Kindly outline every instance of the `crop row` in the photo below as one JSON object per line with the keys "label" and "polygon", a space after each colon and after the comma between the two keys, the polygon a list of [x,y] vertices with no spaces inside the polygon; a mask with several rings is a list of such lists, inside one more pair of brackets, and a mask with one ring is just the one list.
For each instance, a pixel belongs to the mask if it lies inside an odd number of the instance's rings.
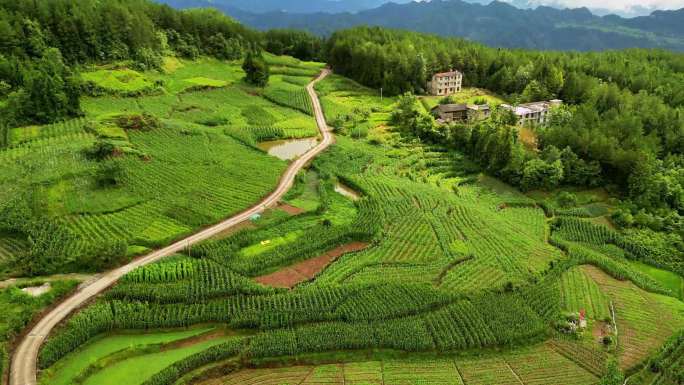
{"label": "crop row", "polygon": [[663,346],[657,354],[649,360],[649,367],[652,372],[658,373],[658,376],[652,385],[658,385],[671,383],[676,384],[684,383],[684,331],[681,331],[669,339],[667,343]]}
{"label": "crop row", "polygon": [[175,263],[155,264],[135,270],[130,278],[126,278],[118,285],[106,294],[107,298],[143,301],[152,301],[158,303],[172,303],[193,302],[237,294],[265,294],[273,291],[258,285],[252,280],[224,268],[211,260],[203,259],[191,263],[186,260]]}
{"label": "crop row", "polygon": [[[406,350],[423,350],[435,348],[434,341],[438,341],[437,349],[467,348],[510,344],[545,332],[540,318],[515,295],[487,295],[467,301],[459,301],[444,310],[439,310],[446,298],[438,293],[417,295],[429,288],[409,287],[381,288],[347,285],[342,287],[318,288],[266,295],[235,295],[225,299],[183,304],[166,305],[146,302],[127,302],[112,300],[89,307],[72,318],[62,332],[49,340],[41,354],[41,367],[46,367],[96,334],[113,329],[138,329],[179,327],[208,322],[228,323],[234,327],[267,329],[289,327],[266,333],[251,343],[258,355],[286,354],[293,349],[302,352],[339,348],[368,347],[388,347]],[[282,345],[268,339],[292,338],[296,335],[295,341]],[[376,314],[371,314],[367,302],[376,307]],[[432,294],[433,299],[423,303],[417,297],[429,299]],[[465,333],[476,337],[458,337]],[[306,337],[307,341],[301,341],[300,334]],[[309,323],[325,321],[322,325]],[[272,349],[283,349],[279,354]],[[501,312],[502,307],[511,311]],[[462,341],[457,343],[450,343],[445,341]]]}
{"label": "crop row", "polygon": [[6,259],[20,254],[26,250],[28,246],[25,241],[18,238],[10,237],[0,237],[0,262]]}
{"label": "crop row", "polygon": [[186,259],[157,263],[137,268],[124,276],[120,281],[126,283],[149,283],[153,284],[174,282],[195,277],[198,273],[198,263],[194,260]]}
{"label": "crop row", "polygon": [[598,285],[579,268],[575,267],[563,274],[561,281],[562,297],[565,309],[572,312],[578,312],[583,309],[587,311],[587,316],[596,320],[603,320],[610,318],[609,303],[607,296],[599,289]]}
{"label": "crop row", "polygon": [[172,385],[185,374],[203,365],[214,362],[234,356],[241,352],[244,347],[243,345],[244,341],[239,338],[233,340],[219,345],[217,345],[203,351],[194,354],[172,364],[145,381],[142,385]]}
{"label": "crop row", "polygon": [[23,143],[38,140],[82,133],[85,129],[87,122],[86,118],[79,118],[43,126],[32,126],[12,129],[10,136],[10,145],[13,146],[21,145]]}
{"label": "crop row", "polygon": [[313,117],[313,108],[311,100],[306,89],[300,88],[295,90],[288,87],[288,89],[280,88],[270,87],[263,94],[265,98],[277,104],[295,109]]}

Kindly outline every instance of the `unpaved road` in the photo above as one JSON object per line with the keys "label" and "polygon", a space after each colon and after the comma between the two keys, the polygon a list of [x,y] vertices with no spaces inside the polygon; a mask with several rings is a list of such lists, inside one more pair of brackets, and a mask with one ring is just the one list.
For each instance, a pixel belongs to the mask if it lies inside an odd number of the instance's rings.
{"label": "unpaved road", "polygon": [[291,163],[281,178],[277,188],[269,195],[256,205],[234,216],[164,248],[151,253],[117,269],[105,273],[95,280],[58,305],[43,317],[24,338],[20,343],[12,356],[10,371],[10,385],[35,385],[37,381],[37,358],[40,347],[54,327],[91,298],[99,294],[117,281],[121,277],[134,269],[154,262],[183,250],[189,246],[207,239],[239,223],[249,219],[252,215],[262,212],[268,207],[276,204],[291,187],[297,174],[307,163],[333,143],[334,139],[326,123],[319,100],[314,90],[315,83],[328,75],[331,71],[323,70],[319,76],[306,87],[312,101],[317,125],[323,138],[318,145]]}

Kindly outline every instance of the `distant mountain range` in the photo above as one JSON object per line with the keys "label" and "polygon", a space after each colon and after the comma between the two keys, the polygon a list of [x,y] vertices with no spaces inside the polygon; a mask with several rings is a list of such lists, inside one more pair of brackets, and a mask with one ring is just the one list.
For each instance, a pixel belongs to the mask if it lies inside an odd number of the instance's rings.
{"label": "distant mountain range", "polygon": [[[560,9],[542,6],[535,9],[519,9],[507,3],[496,1],[486,5],[469,3],[459,0],[435,0],[428,2],[412,2],[403,4],[387,3],[375,8],[356,12],[330,13],[326,12],[306,13],[294,13],[290,11],[248,12],[227,3],[245,2],[247,0],[163,0],[174,7],[212,6],[220,9],[244,23],[258,29],[285,28],[303,29],[319,35],[327,35],[337,30],[359,25],[373,25],[411,30],[447,36],[456,36],[498,47],[552,50],[599,50],[637,47],[648,48],[662,48],[684,52],[684,9],[673,11],[656,11],[647,16],[628,18],[611,15],[600,17],[585,8],[573,9]],[[286,3],[294,9],[295,3],[319,4],[308,0],[281,1],[280,5]],[[351,0],[357,4],[380,3],[384,0]],[[267,4],[278,0],[265,0],[260,3],[264,8]],[[320,3],[339,3],[339,1],[324,1]]]}
{"label": "distant mountain range", "polygon": [[[401,4],[417,1],[431,1],[429,0],[199,0],[159,0],[178,8],[186,8],[198,2],[209,3],[218,8],[233,8],[252,13],[262,13],[278,11],[293,13],[341,13],[348,12],[352,13],[375,8],[390,2]],[[647,16],[658,9],[653,6],[633,5],[629,7],[617,9],[602,8],[598,6],[590,9],[593,14],[602,16],[610,14],[615,14],[625,17]],[[566,9],[569,0],[501,0],[520,9],[534,9],[541,5],[562,9]],[[465,2],[485,5],[490,3],[494,0],[464,0]]]}
{"label": "distant mountain range", "polygon": [[[161,0],[159,2],[168,4],[176,8],[184,8],[202,6],[212,6],[221,9],[236,9],[252,13],[280,12],[295,13],[331,13],[356,12],[376,8],[390,1],[390,0]],[[413,0],[391,0],[395,3],[407,3]]]}
{"label": "distant mountain range", "polygon": [[[593,14],[603,16],[611,14],[615,14],[624,17],[629,17],[646,16],[659,9],[653,6],[647,6],[638,4],[618,9],[598,6],[589,8]],[[547,6],[559,9],[565,9],[569,7],[567,5],[570,0],[501,0],[518,8],[525,9],[534,9],[541,5]],[[492,0],[463,0],[470,3],[487,4],[492,3]]]}

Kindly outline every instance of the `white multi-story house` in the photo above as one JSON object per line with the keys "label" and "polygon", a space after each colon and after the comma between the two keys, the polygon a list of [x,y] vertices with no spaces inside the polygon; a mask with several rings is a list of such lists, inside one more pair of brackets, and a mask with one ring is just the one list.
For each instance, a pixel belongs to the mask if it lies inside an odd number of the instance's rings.
{"label": "white multi-story house", "polygon": [[521,105],[513,106],[506,104],[502,104],[501,107],[514,113],[518,118],[518,124],[522,126],[527,126],[542,125],[546,124],[551,108],[562,105],[562,101],[555,98],[554,100],[520,104]]}
{"label": "white multi-story house", "polygon": [[448,96],[461,91],[463,77],[462,73],[456,70],[449,70],[451,71],[434,74],[428,85],[428,89],[431,95],[442,96]]}

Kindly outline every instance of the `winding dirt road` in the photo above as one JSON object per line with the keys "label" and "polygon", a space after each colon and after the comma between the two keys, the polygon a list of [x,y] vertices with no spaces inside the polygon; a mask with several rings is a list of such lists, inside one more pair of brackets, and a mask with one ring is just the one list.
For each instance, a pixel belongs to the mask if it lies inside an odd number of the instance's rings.
{"label": "winding dirt road", "polygon": [[9,385],[37,385],[37,357],[41,346],[53,328],[86,302],[112,285],[124,275],[136,268],[152,263],[183,250],[191,245],[205,240],[239,223],[249,219],[252,215],[262,212],[268,207],[276,204],[291,187],[297,174],[307,163],[333,143],[334,139],[328,127],[323,114],[320,102],[314,90],[315,83],[326,77],[331,72],[327,69],[322,71],[320,75],[307,86],[307,90],[312,101],[317,125],[323,138],[318,145],[291,163],[281,178],[277,188],[269,195],[256,205],[234,216],[164,248],[153,252],[130,263],[121,267],[105,273],[100,277],[58,305],[44,316],[22,340],[12,356]]}

